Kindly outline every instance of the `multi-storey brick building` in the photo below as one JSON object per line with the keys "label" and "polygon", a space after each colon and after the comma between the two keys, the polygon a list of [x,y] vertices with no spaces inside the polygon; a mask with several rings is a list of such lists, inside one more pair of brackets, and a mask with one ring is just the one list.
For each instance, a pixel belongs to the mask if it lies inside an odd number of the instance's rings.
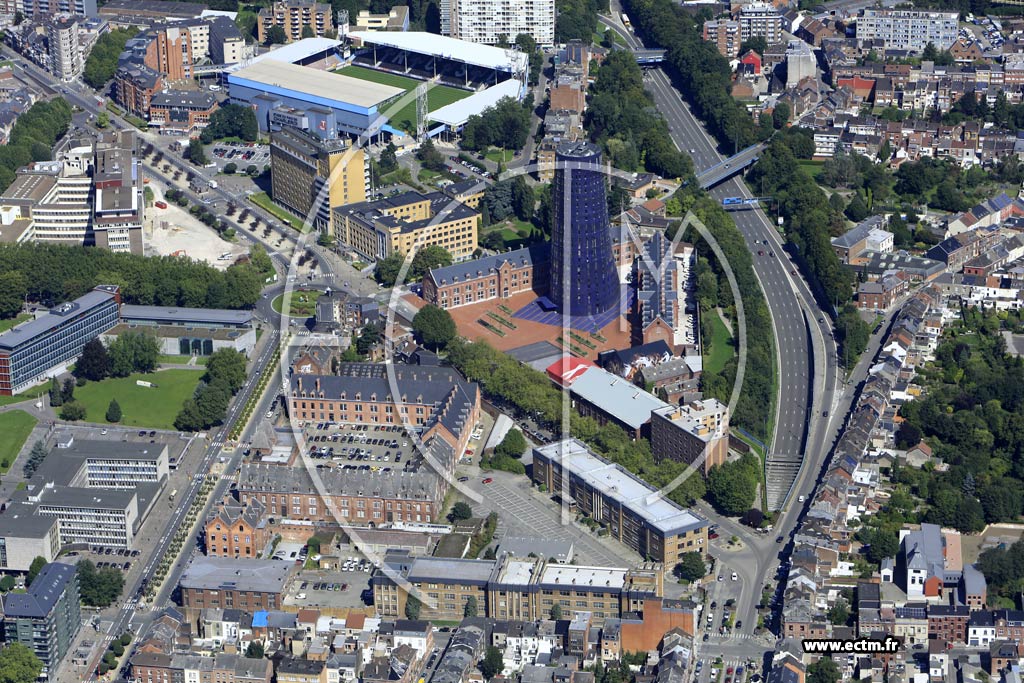
{"label": "multi-storey brick building", "polygon": [[256,497],[248,497],[244,504],[231,499],[224,502],[207,521],[205,526],[206,552],[208,556],[257,559],[271,538],[264,516],[267,507]]}
{"label": "multi-storey brick building", "polygon": [[706,553],[709,522],[694,513],[661,496],[645,482],[621,467],[595,455],[582,443],[573,438],[533,449],[533,481],[576,502],[579,511],[590,516],[608,528],[614,538],[642,556],[674,568],[682,554],[690,552]]}
{"label": "multi-storey brick building", "polygon": [[524,292],[533,291],[539,294],[546,289],[550,244],[542,243],[472,261],[434,269],[428,272],[422,283],[423,297],[427,302],[446,309],[497,299],[507,299]]}
{"label": "multi-storey brick building", "polygon": [[550,564],[541,558],[519,558],[507,555],[497,560],[451,559],[428,557],[411,557],[407,551],[392,551],[385,556],[383,568],[378,570],[371,579],[378,614],[384,618],[403,615],[410,587],[417,589],[423,597],[421,615],[424,619],[460,619],[471,597],[492,619],[532,621],[547,618],[556,603],[566,618],[577,612],[590,612],[599,624],[606,619],[642,609],[644,601],[662,596],[664,567],[650,562],[633,569]]}
{"label": "multi-storey brick building", "polygon": [[250,612],[278,609],[282,604],[282,595],[295,567],[293,563],[279,561],[196,556],[186,568],[179,581],[182,608],[194,612],[206,608],[234,608]]}

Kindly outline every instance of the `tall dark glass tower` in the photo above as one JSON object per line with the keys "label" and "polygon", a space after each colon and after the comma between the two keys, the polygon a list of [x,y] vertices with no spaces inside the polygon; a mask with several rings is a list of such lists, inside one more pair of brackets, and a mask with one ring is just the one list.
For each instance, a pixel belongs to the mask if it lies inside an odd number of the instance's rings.
{"label": "tall dark glass tower", "polygon": [[553,191],[554,215],[551,260],[550,297],[562,313],[574,316],[597,315],[616,305],[619,294],[619,284],[613,257],[609,218],[606,199],[605,176],[601,169],[601,152],[597,146],[587,141],[562,143],[556,150],[556,166]]}

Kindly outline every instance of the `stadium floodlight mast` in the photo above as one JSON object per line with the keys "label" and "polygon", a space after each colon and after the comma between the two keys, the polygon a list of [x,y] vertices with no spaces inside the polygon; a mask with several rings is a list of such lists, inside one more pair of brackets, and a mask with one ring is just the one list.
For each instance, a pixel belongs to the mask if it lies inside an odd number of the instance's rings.
{"label": "stadium floodlight mast", "polygon": [[[424,83],[389,104],[381,117],[350,146],[344,162],[335,165],[327,181],[323,183],[304,222],[303,229],[291,258],[283,297],[280,324],[281,346],[281,385],[287,397],[290,390],[289,361],[292,344],[308,347],[319,344],[340,349],[339,340],[296,335],[290,324],[291,295],[298,281],[298,261],[317,230],[310,229],[322,203],[327,201],[329,189],[347,165],[345,161],[360,151],[369,153],[371,144],[387,117],[395,115],[414,98],[417,106],[417,134],[422,140],[426,130],[426,96],[434,83]],[[436,212],[407,254],[388,297],[384,328],[385,370],[390,393],[395,404],[393,414],[397,415],[410,443],[419,453],[426,467],[430,467],[452,488],[474,504],[484,503],[484,496],[456,478],[435,451],[424,443],[413,423],[399,387],[393,358],[396,332],[404,332],[395,320],[400,314],[409,317],[409,304],[402,299],[409,291],[406,281],[414,253],[420,248],[432,243],[436,226],[447,218],[459,202],[454,198]],[[430,608],[435,607],[437,602],[411,584],[394,568],[383,563],[383,555],[361,539],[364,526],[353,526],[347,512],[336,504],[334,496],[342,492],[329,490],[310,452],[304,426],[289,409],[291,428],[303,464],[324,505],[350,537],[353,547],[359,549],[392,582]],[[672,241],[672,250],[688,229],[698,232],[720,259],[737,305],[739,335],[738,366],[729,408],[734,409],[742,385],[746,356],[746,325],[736,280],[715,238],[696,216],[688,212]],[[632,173],[612,168],[610,164],[561,162],[542,164],[521,160],[501,175],[499,181],[509,181],[517,176],[557,169],[569,173],[584,172],[604,174],[608,179],[632,179]],[[651,494],[649,503],[664,497],[689,477],[701,471],[705,453],[666,487]],[[554,430],[563,438],[570,436],[571,397],[563,388],[560,430]],[[619,226],[641,255],[640,237],[628,221]],[[660,277],[666,265],[655,265],[642,255],[640,267]],[[568,496],[562,496],[561,523],[572,524],[574,517],[568,509]],[[483,192],[488,181],[480,180],[467,193]],[[569,253],[575,248],[569,239],[562,247]],[[525,78],[525,70],[515,67],[517,77]],[[616,305],[621,307],[626,303],[620,298]]]}

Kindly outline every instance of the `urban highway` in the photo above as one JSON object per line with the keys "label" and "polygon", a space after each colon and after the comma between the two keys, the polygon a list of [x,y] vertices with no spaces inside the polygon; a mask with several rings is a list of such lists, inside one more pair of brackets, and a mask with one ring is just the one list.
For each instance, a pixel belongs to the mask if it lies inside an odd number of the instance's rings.
{"label": "urban highway", "polygon": [[[820,310],[810,290],[788,258],[783,239],[773,221],[761,209],[731,213],[751,251],[755,273],[764,292],[771,316],[778,359],[778,391],[774,431],[769,444],[768,483],[769,508],[782,510],[770,534],[762,536],[728,520],[719,520],[721,536],[738,535],[743,541],[744,549],[719,554],[719,561],[738,574],[745,585],[735,615],[744,622],[742,632],[750,633],[757,624],[756,609],[763,583],[772,583],[775,570],[802,511],[798,499],[813,492],[822,465],[842,423],[833,407],[839,402],[839,374],[829,316]],[[723,155],[661,68],[649,70],[646,84],[662,114],[666,117],[674,144],[692,157],[697,173],[722,163]],[[644,44],[617,20],[622,10],[618,0],[612,0],[611,15],[601,21],[624,38],[630,48],[661,47]],[[740,177],[734,177],[709,190],[714,198],[754,196]],[[712,519],[718,518],[708,507],[703,509]]]}

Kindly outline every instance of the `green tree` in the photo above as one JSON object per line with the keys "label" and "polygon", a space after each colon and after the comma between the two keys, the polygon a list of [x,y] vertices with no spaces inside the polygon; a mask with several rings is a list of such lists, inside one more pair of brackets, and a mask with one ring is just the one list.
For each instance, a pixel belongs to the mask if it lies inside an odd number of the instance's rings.
{"label": "green tree", "polygon": [[246,649],[244,657],[252,659],[261,659],[264,657],[265,653],[264,645],[260,642],[255,640],[250,642]]}
{"label": "green tree", "polygon": [[15,316],[21,311],[28,293],[29,286],[28,279],[19,271],[11,271],[0,274],[0,318],[11,318]]}
{"label": "green tree", "polygon": [[247,378],[246,359],[244,354],[233,349],[225,348],[216,351],[207,358],[206,373],[204,379],[207,383],[224,382],[232,394],[236,393],[244,384]]}
{"label": "green tree", "polygon": [[386,287],[392,287],[396,282],[401,269],[404,263],[405,255],[396,251],[383,259],[377,261],[374,271],[374,276],[378,283]]}
{"label": "green tree", "polygon": [[111,399],[105,417],[107,422],[112,423],[117,423],[121,421],[122,417],[122,411],[120,406],[116,399]]}
{"label": "green tree", "polygon": [[282,27],[275,24],[267,30],[264,45],[268,46],[278,44],[283,44],[287,42],[287,35]]}
{"label": "green tree", "polygon": [[720,513],[732,516],[741,515],[749,509],[754,499],[757,487],[760,482],[760,469],[757,457],[749,453],[738,460],[727,462],[712,468],[708,475],[707,492],[709,499]]}
{"label": "green tree", "polygon": [[118,336],[107,349],[111,364],[111,375],[117,377],[124,377],[134,372],[143,373],[150,373],[156,370],[159,357],[159,345],[154,336],[143,332],[136,332],[128,331]]}
{"label": "green tree", "polygon": [[471,507],[465,501],[459,501],[454,504],[449,517],[454,522],[463,521],[471,518],[473,513]]}
{"label": "green tree", "polygon": [[791,116],[791,109],[788,103],[784,102],[778,102],[775,107],[772,114],[772,122],[775,129],[781,129],[788,123]]}
{"label": "green tree", "polygon": [[466,617],[476,617],[478,613],[478,606],[476,597],[471,595],[467,599],[464,605],[463,616]]}
{"label": "green tree", "polygon": [[412,321],[412,330],[426,347],[433,349],[443,349],[457,335],[457,328],[450,314],[445,310],[431,304],[427,304],[417,312]]}
{"label": "green tree", "polygon": [[223,172],[230,175],[235,174],[237,170],[237,165],[233,162],[228,162],[223,168]]}
{"label": "green tree", "polygon": [[480,669],[481,673],[486,680],[489,680],[502,671],[503,667],[503,657],[501,652],[496,646],[488,646],[483,659],[480,664]]}
{"label": "green tree", "polygon": [[416,153],[416,157],[424,168],[432,171],[439,172],[444,171],[446,167],[445,158],[436,148],[430,138],[426,138],[421,144]]}
{"label": "green tree", "polygon": [[203,144],[200,139],[194,138],[190,140],[187,150],[187,155],[190,161],[194,164],[200,166],[206,165],[209,161],[204,149]]}
{"label": "green tree", "polygon": [[407,599],[404,612],[407,619],[414,620],[418,620],[420,617],[422,607],[422,603],[417,596],[410,594]]}
{"label": "green tree", "polygon": [[688,552],[680,555],[679,562],[674,569],[675,575],[679,578],[689,582],[698,581],[706,575],[707,571],[704,559],[700,552]]}
{"label": "green tree", "polygon": [[93,381],[100,381],[110,375],[112,365],[106,347],[98,337],[86,342],[81,356],[76,364],[74,374],[78,377]]}
{"label": "green tree", "polygon": [[124,50],[126,42],[138,33],[138,28],[132,28],[112,30],[100,36],[96,41],[86,60],[83,71],[83,80],[91,87],[96,90],[102,90],[105,85],[113,76],[118,64],[118,57]]}
{"label": "green tree", "polygon": [[807,667],[807,683],[837,683],[840,679],[840,672],[834,661],[829,656],[825,656]]}
{"label": "green tree", "polygon": [[40,440],[35,442],[29,454],[27,461],[23,467],[23,471],[26,478],[31,478],[40,465],[50,452],[43,441]]}
{"label": "green tree", "polygon": [[7,593],[14,589],[16,582],[13,576],[9,575],[5,575],[0,581],[0,592]]}
{"label": "green tree", "polygon": [[762,56],[764,55],[768,47],[766,39],[762,36],[753,36],[741,43],[739,54],[742,57],[747,51],[752,50]]}
{"label": "green tree", "polygon": [[219,107],[210,117],[210,121],[202,133],[200,139],[205,145],[217,140],[232,137],[236,137],[250,142],[258,139],[259,129],[255,114],[251,107],[230,103]]}
{"label": "green tree", "polygon": [[30,586],[31,584],[42,569],[47,563],[46,559],[41,556],[36,556],[31,563],[27,573],[25,582],[26,586]]}
{"label": "green tree", "polygon": [[97,569],[94,563],[89,560],[81,560],[77,565],[77,572],[82,602],[86,605],[104,608],[114,603],[121,594],[124,584],[124,577],[122,572],[112,567]]}
{"label": "green tree", "polygon": [[107,128],[110,124],[110,118],[109,113],[105,111],[101,111],[97,116],[96,122],[96,126],[101,129]]}
{"label": "green tree", "polygon": [[557,602],[550,608],[549,615],[550,619],[554,621],[558,621],[562,619],[563,615],[562,606]]}
{"label": "green tree", "polygon": [[846,208],[845,213],[850,220],[858,223],[868,217],[870,211],[859,194],[855,194],[851,199]]}
{"label": "green tree", "polygon": [[870,326],[861,317],[856,307],[852,304],[845,304],[836,321],[836,339],[840,345],[840,359],[847,370],[855,366],[859,357],[867,347],[871,331]]}
{"label": "green tree", "polygon": [[0,649],[0,683],[33,683],[39,678],[43,667],[42,663],[31,649],[19,643],[11,643]]}
{"label": "green tree", "polygon": [[60,419],[71,422],[82,420],[86,418],[86,410],[84,406],[77,402],[73,401],[63,405],[60,412]]}
{"label": "green tree", "polygon": [[73,378],[69,377],[64,379],[62,385],[61,394],[63,403],[67,403],[74,400],[74,393],[76,382]]}
{"label": "green tree", "polygon": [[453,264],[453,257],[447,250],[440,246],[436,245],[426,245],[418,250],[414,256],[410,265],[407,279],[411,282],[417,282],[423,278],[429,271],[435,268],[447,266]]}
{"label": "green tree", "polygon": [[51,385],[49,391],[50,406],[54,407],[59,407],[63,405],[63,396],[60,383],[55,376],[51,380]]}
{"label": "green tree", "polygon": [[494,450],[495,456],[500,456],[516,458],[520,458],[527,448],[527,443],[521,431],[513,426]]}
{"label": "green tree", "polygon": [[311,38],[315,37],[315,33],[313,29],[309,24],[305,24],[302,28],[301,33],[301,38],[305,39],[306,38]]}
{"label": "green tree", "polygon": [[380,173],[385,174],[391,173],[398,168],[397,153],[397,149],[393,143],[389,142],[387,146],[382,150],[378,164]]}
{"label": "green tree", "polygon": [[846,600],[842,598],[838,598],[834,604],[828,609],[828,618],[833,625],[840,626],[844,626],[848,622],[850,614]]}

